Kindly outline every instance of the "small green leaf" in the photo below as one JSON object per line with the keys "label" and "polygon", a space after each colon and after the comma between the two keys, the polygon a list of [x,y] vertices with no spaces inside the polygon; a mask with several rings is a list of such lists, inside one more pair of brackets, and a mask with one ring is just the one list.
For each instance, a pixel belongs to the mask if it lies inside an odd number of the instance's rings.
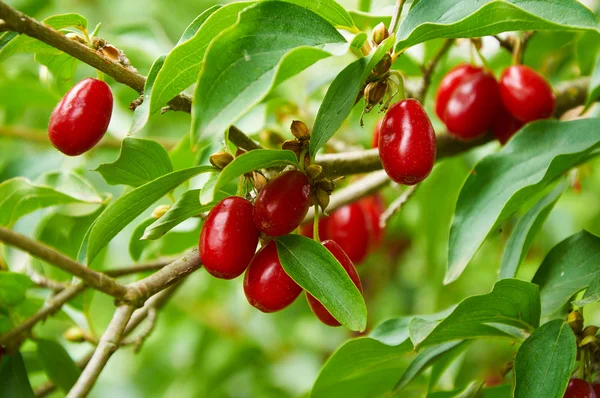
{"label": "small green leaf", "polygon": [[278,1],[266,1],[246,8],[241,12],[237,23],[217,36],[208,47],[195,90],[192,109],[192,143],[198,143],[201,137],[220,137],[226,129],[266,96],[273,87],[319,60],[329,56],[330,52],[322,48],[327,44],[338,44],[345,43],[344,38],[326,20],[305,8],[289,3]]}
{"label": "small green leaf", "polygon": [[167,152],[160,144],[152,140],[132,138],[127,138],[122,142],[121,151],[118,158],[115,162],[107,164],[101,164],[95,171],[99,172],[108,184],[113,185],[117,185],[121,184],[136,187],[147,183],[173,171],[173,168]]}
{"label": "small green leaf", "polygon": [[583,296],[580,300],[573,301],[573,305],[581,307],[585,306],[585,305],[600,301],[600,273],[598,273],[591,281]]}
{"label": "small green leaf", "polygon": [[6,308],[17,304],[25,299],[27,289],[33,286],[33,282],[25,275],[19,273],[9,272],[0,272],[0,308]]}
{"label": "small green leaf", "polygon": [[540,317],[540,297],[538,287],[534,284],[514,279],[504,279],[496,282],[491,293],[465,298],[442,322],[419,322],[419,318],[414,319],[409,326],[411,337],[415,346],[424,347],[453,341],[489,337],[507,337],[512,339],[522,337],[522,331],[531,332],[539,325]]}
{"label": "small green leaf", "polygon": [[21,398],[34,398],[34,394],[30,383],[28,377],[24,362],[21,354],[18,352],[8,356],[0,362],[0,380],[2,381],[0,384],[0,397]]}
{"label": "small green leaf", "polygon": [[575,365],[577,353],[576,339],[569,325],[561,320],[553,320],[540,327],[522,344],[517,353],[514,364],[515,382],[514,396],[521,398],[537,398],[562,397],[565,391]]}
{"label": "small green leaf", "polygon": [[562,194],[568,186],[566,180],[563,180],[549,193],[545,196],[526,213],[521,219],[513,231],[508,241],[503,255],[499,278],[514,278],[520,265],[525,257],[532,244],[535,237]]}
{"label": "small green leaf", "polygon": [[215,169],[209,166],[199,166],[177,171],[165,175],[155,180],[145,184],[125,194],[110,205],[98,218],[91,228],[89,236],[89,240],[83,249],[87,255],[87,264],[90,266],[95,258],[103,248],[107,246],[110,240],[114,237],[127,225],[159,199],[185,181],[199,174],[206,172],[214,171]]}
{"label": "small green leaf", "polygon": [[596,59],[593,73],[590,82],[588,91],[588,95],[586,103],[586,107],[590,106],[596,101],[600,98],[600,53]]}
{"label": "small green leaf", "polygon": [[216,204],[214,202],[207,205],[201,205],[199,198],[200,190],[191,190],[184,193],[163,216],[156,220],[147,227],[140,239],[155,240],[160,238],[166,233],[182,222],[190,218],[208,211]]}
{"label": "small green leaf", "polygon": [[368,28],[372,28],[380,23],[384,23],[389,28],[391,21],[391,15],[383,15],[370,13],[363,11],[352,10],[349,12],[355,24],[359,29],[364,30]]}
{"label": "small green leaf", "polygon": [[564,0],[548,2],[547,0],[488,0],[468,1],[442,0],[422,0],[412,8],[400,25],[396,47],[397,52],[429,40],[437,38],[448,38],[477,37],[493,35],[508,31],[541,30],[588,30],[600,32],[600,24],[597,16],[583,5],[576,0]]}
{"label": "small green leaf", "polygon": [[137,262],[141,258],[144,248],[152,242],[141,240],[145,230],[149,226],[157,220],[153,217],[149,217],[141,222],[134,230],[130,238],[128,249],[129,249],[129,253],[132,259]]}
{"label": "small green leaf", "polygon": [[373,54],[355,61],[342,70],[337,76],[331,84],[319,109],[311,135],[310,146],[309,150],[312,157],[316,156],[316,153],[335,133],[342,125],[347,118],[355,104],[360,90],[364,85],[372,70],[392,46],[394,41],[394,37],[390,37],[380,44]]}
{"label": "small green leaf", "polygon": [[367,312],[363,297],[344,269],[334,256],[321,244],[311,239],[298,235],[287,235],[277,239],[277,250],[281,264],[286,272],[295,282],[321,302],[334,317],[343,325],[352,330],[361,331],[366,328]]}
{"label": "small green leaf", "polygon": [[542,316],[551,315],[562,307],[574,294],[587,287],[600,273],[598,266],[600,259],[600,238],[586,231],[582,231],[561,242],[552,249],[545,258],[532,280],[536,284],[540,287],[540,291],[542,303]]}
{"label": "small green leaf", "polygon": [[460,276],[493,227],[516,211],[528,198],[544,190],[557,178],[571,168],[588,160],[594,151],[600,147],[600,119],[585,119],[567,122],[562,122],[547,120],[529,124],[513,137],[505,147],[497,153],[483,159],[469,176],[460,193],[450,232],[448,269],[444,283],[452,282]]}
{"label": "small green leaf", "polygon": [[206,204],[214,201],[217,193],[229,182],[251,171],[265,168],[291,165],[299,167],[296,155],[292,151],[284,150],[257,149],[244,153],[236,158],[223,169],[217,178],[209,180],[202,189],[201,203]]}
{"label": "small green leaf", "polygon": [[54,341],[41,339],[37,340],[37,354],[44,367],[49,379],[65,392],[69,391],[75,383],[81,374],[80,370],[66,351],[63,346]]}

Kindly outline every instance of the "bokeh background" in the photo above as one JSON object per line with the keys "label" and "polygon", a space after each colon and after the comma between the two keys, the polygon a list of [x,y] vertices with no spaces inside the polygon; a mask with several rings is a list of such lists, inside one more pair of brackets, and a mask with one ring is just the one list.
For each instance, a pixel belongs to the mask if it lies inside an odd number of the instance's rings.
{"label": "bokeh background", "polygon": [[[189,277],[159,316],[156,327],[139,354],[123,348],[114,355],[91,396],[119,398],[156,397],[306,397],[324,362],[344,341],[355,336],[345,329],[325,327],[313,316],[302,296],[284,312],[266,315],[247,304],[240,279],[222,282],[200,271]],[[480,158],[499,149],[495,142],[465,154],[439,163],[403,209],[390,220],[384,243],[359,266],[369,313],[369,329],[389,317],[437,312],[471,295],[489,292],[496,279],[504,246],[518,217],[511,218],[493,232],[461,278],[450,286],[443,286],[449,228],[458,192],[472,167]],[[47,171],[75,171],[91,181],[97,191],[118,197],[126,188],[107,185],[94,168],[118,157],[118,147],[104,147],[77,158],[66,158],[48,144],[45,131],[51,110],[73,82],[95,74],[95,70],[78,62],[73,76],[57,78],[34,61],[32,54],[17,54],[5,59],[0,55],[0,182],[20,175],[34,181]],[[170,51],[192,19],[217,2],[201,0],[12,0],[11,5],[39,19],[59,13],[78,12],[87,18],[91,29],[101,22],[99,35],[125,52],[139,72],[146,75],[155,58]],[[301,119],[311,126],[329,82],[354,58],[351,54],[324,60],[278,87],[240,122],[237,127],[261,140],[273,132],[290,138],[289,125],[292,119]],[[582,228],[600,235],[600,160],[596,160],[570,173],[571,188],[564,194],[543,227],[518,275],[528,281],[551,247]],[[537,69],[554,84],[590,73],[598,43],[582,33],[540,33],[532,39],[525,54],[525,63]],[[76,360],[90,349],[90,345],[66,342],[61,335],[74,324],[101,334],[114,310],[110,297],[89,292],[76,304],[35,330],[36,335],[60,340]],[[448,389],[496,373],[517,349],[505,341],[484,341],[475,343],[461,355],[440,382]],[[14,228],[74,255],[83,236],[86,219],[65,222],[65,209],[50,209],[33,213],[19,221]],[[191,219],[158,241],[143,246],[142,261],[180,253],[198,243],[199,220]],[[190,115],[171,112],[155,116],[138,136],[155,138],[171,149],[189,132]],[[369,147],[374,123],[382,116],[375,111],[365,117],[365,128],[359,127],[359,105],[335,138],[329,150]],[[108,134],[117,141],[125,137],[133,116],[128,106],[137,93],[108,79],[117,100]],[[150,209],[115,238],[96,268],[108,269],[133,263],[127,251],[134,228],[151,213]],[[432,108],[436,86],[444,73],[459,62],[469,62],[474,58],[468,42],[460,42],[440,64],[425,104],[438,133],[444,131]],[[443,41],[436,40],[412,49],[396,63],[412,88],[419,83],[420,64],[434,55]],[[4,247],[4,259],[10,270],[21,271],[32,267],[57,279],[66,278],[46,265]],[[482,51],[497,75],[512,60],[493,38],[485,38]],[[33,354],[35,346],[24,345],[25,357],[33,386],[47,380]],[[393,0],[374,0],[367,11],[377,15],[392,15]],[[387,187],[382,193],[388,204],[401,193],[401,187]],[[347,0],[339,2],[350,10],[369,6],[368,1]],[[24,315],[45,297],[42,290],[31,292],[31,308],[23,309]],[[588,306],[586,316],[598,322],[597,307]],[[191,155],[182,151],[174,157],[185,164]],[[599,0],[586,0],[586,5],[598,12]],[[201,177],[190,184],[196,188],[203,183]],[[15,137],[15,131],[26,132],[27,138]],[[598,117],[600,111],[593,108],[589,116]]]}

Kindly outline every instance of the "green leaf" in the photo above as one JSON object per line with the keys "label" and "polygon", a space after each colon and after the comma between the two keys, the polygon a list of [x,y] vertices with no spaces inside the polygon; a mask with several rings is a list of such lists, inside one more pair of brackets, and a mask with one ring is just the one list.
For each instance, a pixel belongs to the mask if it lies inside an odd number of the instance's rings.
{"label": "green leaf", "polygon": [[545,324],[539,328],[522,344],[517,353],[514,364],[515,382],[514,396],[521,398],[537,398],[562,397],[565,391],[575,365],[577,353],[576,339],[569,325],[561,320],[555,320]]}
{"label": "green leaf", "polygon": [[240,12],[238,22],[215,38],[208,47],[195,90],[192,109],[192,143],[197,143],[201,137],[221,136],[226,129],[266,96],[273,87],[319,60],[329,56],[330,52],[322,48],[327,44],[345,43],[344,38],[323,18],[304,8],[293,4],[276,1],[267,1],[251,6]]}
{"label": "green leaf", "polygon": [[136,187],[147,183],[173,171],[173,168],[167,151],[156,141],[143,139],[131,138],[127,138],[122,142],[121,151],[118,158],[115,162],[107,164],[101,164],[95,171],[99,172],[108,184],[113,185],[117,185],[121,184]]}
{"label": "green leaf", "polygon": [[593,74],[592,74],[588,91],[588,95],[586,103],[586,108],[592,105],[592,103],[600,99],[600,53],[596,59]]}
{"label": "green leaf", "polygon": [[542,316],[551,315],[562,307],[574,294],[587,287],[600,273],[598,266],[600,259],[600,238],[586,231],[582,231],[566,239],[554,247],[547,255],[533,278],[532,283],[539,285],[542,304]]}
{"label": "green leaf", "polygon": [[149,217],[141,222],[134,230],[130,238],[128,249],[129,249],[129,253],[132,259],[137,262],[141,257],[143,250],[152,242],[141,240],[145,230],[149,226],[157,220],[153,217]]}
{"label": "green leaf", "polygon": [[427,395],[427,398],[474,398],[481,397],[480,393],[483,387],[483,382],[479,381],[474,381],[465,387],[457,390],[451,391],[446,391],[434,392]]}
{"label": "green leaf", "polygon": [[567,122],[547,120],[529,124],[513,137],[505,147],[497,153],[483,159],[469,176],[460,193],[456,206],[456,210],[450,232],[448,269],[446,274],[445,283],[450,283],[459,277],[494,226],[512,214],[528,199],[537,193],[541,192],[566,171],[589,159],[591,155],[600,145],[600,119],[585,119]]}
{"label": "green leaf", "polygon": [[522,331],[531,332],[539,325],[540,315],[540,297],[538,287],[534,284],[514,279],[504,279],[496,282],[491,293],[466,298],[442,322],[416,322],[418,318],[412,321],[409,328],[412,340],[415,346],[424,347],[453,341],[489,337],[507,337],[513,339],[521,337]]}
{"label": "green leaf", "polygon": [[465,349],[467,345],[464,341],[459,340],[446,343],[427,348],[419,352],[402,375],[393,391],[399,391],[406,387],[409,383],[431,366],[441,357],[451,351],[461,351]]}
{"label": "green leaf", "polygon": [[4,308],[15,305],[24,300],[27,290],[34,285],[30,278],[23,274],[11,272],[0,272],[0,308]]}
{"label": "green leaf", "polygon": [[362,295],[339,262],[323,245],[311,239],[298,235],[287,235],[277,239],[277,250],[281,264],[286,272],[295,282],[321,302],[330,313],[343,325],[351,330],[362,331],[366,328],[367,310]]}
{"label": "green leaf", "polygon": [[89,241],[87,244],[87,264],[90,266],[95,258],[103,248],[107,246],[110,240],[114,237],[126,226],[149,207],[159,199],[185,181],[199,174],[215,170],[212,166],[198,166],[187,169],[177,171],[167,174],[141,186],[125,194],[110,205],[98,218],[90,230]]}
{"label": "green leaf", "polygon": [[245,153],[237,157],[223,169],[217,178],[209,180],[202,189],[201,203],[206,204],[215,200],[216,194],[229,182],[251,171],[265,168],[290,165],[299,166],[296,155],[292,151],[284,150],[257,149]]}
{"label": "green leaf", "polygon": [[598,55],[600,55],[600,37],[597,32],[590,31],[583,33],[577,43],[577,50],[578,62],[580,73],[584,76],[591,75],[594,70],[594,66]]}
{"label": "green leaf", "polygon": [[305,8],[320,16],[338,29],[355,30],[354,21],[350,14],[340,5],[336,1],[330,0],[280,0],[285,2],[295,4]]}
{"label": "green leaf", "polygon": [[163,216],[156,220],[146,228],[141,237],[141,239],[155,240],[160,238],[166,233],[182,222],[190,218],[208,211],[216,204],[214,202],[207,205],[202,205],[199,200],[200,190],[191,190],[184,193]]}
{"label": "green leaf", "polygon": [[582,298],[579,300],[573,301],[573,304],[577,306],[582,307],[589,304],[600,301],[600,272],[592,279]]}
{"label": "green leaf", "polygon": [[34,394],[30,383],[28,377],[23,359],[20,353],[19,352],[8,356],[0,362],[0,380],[3,380],[0,384],[0,397],[21,398],[34,398]]}
{"label": "green leaf", "polygon": [[54,341],[41,339],[37,340],[37,354],[44,367],[49,379],[61,389],[65,392],[69,391],[75,383],[81,374],[80,370],[69,355],[62,345]]}
{"label": "green leaf", "polygon": [[337,76],[331,84],[320,106],[311,135],[309,152],[313,158],[318,150],[329,140],[342,125],[347,118],[355,104],[358,95],[360,90],[364,85],[372,70],[392,46],[395,39],[391,36],[379,45],[373,54],[355,61],[342,70]]}
{"label": "green leaf", "polygon": [[35,61],[42,65],[44,65],[52,75],[52,82],[57,87],[59,92],[64,94],[74,86],[74,79],[77,65],[79,61],[71,56],[56,50],[56,53],[37,53],[34,57]]}
{"label": "green leaf", "polygon": [[512,233],[508,241],[503,255],[499,278],[514,278],[520,265],[525,257],[532,244],[535,237],[562,194],[568,186],[567,181],[563,180],[549,193],[545,196],[524,215],[519,222]]}
{"label": "green leaf", "polygon": [[541,30],[588,30],[600,32],[600,24],[597,16],[583,5],[576,0],[565,0],[548,2],[547,0],[488,0],[470,1],[440,0],[422,0],[412,8],[400,25],[396,47],[397,52],[432,39],[439,38],[479,37],[497,34],[508,31]]}
{"label": "green leaf", "polygon": [[385,25],[389,27],[391,22],[391,15],[378,15],[362,11],[352,10],[349,12],[356,26],[358,26],[361,30],[365,30],[368,28],[372,28],[380,23],[384,23]]}

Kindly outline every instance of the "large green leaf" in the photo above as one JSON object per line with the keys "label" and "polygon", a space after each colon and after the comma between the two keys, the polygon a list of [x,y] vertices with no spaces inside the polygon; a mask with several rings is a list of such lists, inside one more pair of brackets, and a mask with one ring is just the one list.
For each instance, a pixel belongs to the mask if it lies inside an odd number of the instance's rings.
{"label": "large green leaf", "polygon": [[600,24],[597,16],[576,0],[487,0],[467,1],[445,0],[421,0],[410,11],[400,25],[396,47],[396,51],[402,51],[407,48],[432,39],[441,38],[480,37],[510,31],[533,30],[590,30],[600,32]]}
{"label": "large green leaf", "polygon": [[19,273],[9,272],[0,272],[0,308],[6,308],[17,304],[25,299],[27,289],[33,286],[33,282],[25,275]]}
{"label": "large green leaf", "polygon": [[61,389],[66,392],[70,390],[82,373],[62,345],[54,341],[41,339],[37,341],[37,354],[42,364],[49,379]]}
{"label": "large green leaf", "polygon": [[280,0],[290,3],[298,5],[308,9],[321,17],[337,28],[351,30],[355,30],[353,18],[343,7],[333,0]]}
{"label": "large green leaf", "polygon": [[516,339],[523,336],[523,331],[531,332],[539,325],[540,315],[540,297],[538,287],[534,284],[514,279],[503,279],[496,283],[491,293],[465,298],[442,322],[417,322],[418,318],[412,321],[409,327],[411,338],[415,346],[424,347],[453,341],[489,337],[505,337]]}
{"label": "large green leaf", "polygon": [[239,156],[226,166],[216,178],[211,178],[205,185],[202,190],[201,199],[202,204],[207,204],[215,200],[218,192],[229,182],[254,170],[272,167],[293,165],[298,166],[297,158],[294,152],[287,150],[258,149],[250,151]]}
{"label": "large green leaf", "polygon": [[106,164],[101,164],[95,171],[99,172],[108,184],[113,185],[123,184],[135,187],[145,184],[173,171],[173,168],[167,151],[156,141],[143,139],[131,138],[127,138],[122,142],[121,151],[117,160],[112,163]]}
{"label": "large green leaf", "polygon": [[514,396],[521,398],[559,398],[563,396],[575,365],[577,353],[576,339],[569,325],[561,320],[554,320],[540,327],[522,344],[517,353],[514,364],[515,382]]}
{"label": "large green leaf", "polygon": [[200,190],[189,190],[182,195],[165,214],[148,226],[141,237],[141,239],[154,240],[161,238],[166,233],[179,224],[188,219],[208,211],[216,204],[211,202],[207,205],[202,205],[199,200]]}
{"label": "large green leaf", "polygon": [[362,331],[366,328],[367,312],[365,303],[361,294],[337,259],[321,244],[311,239],[298,235],[287,235],[277,239],[277,250],[281,264],[286,272],[295,282],[321,302],[341,324],[352,330]]}
{"label": "large green leaf", "polygon": [[353,62],[340,72],[331,84],[320,106],[311,135],[310,146],[309,150],[312,157],[316,156],[316,153],[335,133],[342,125],[347,118],[355,104],[360,90],[364,85],[372,70],[393,45],[394,37],[392,36],[387,39],[378,47],[374,53],[369,56]]}
{"label": "large green leaf", "polygon": [[107,208],[98,218],[91,228],[88,242],[84,243],[87,260],[87,264],[90,266],[95,258],[103,248],[107,246],[109,241],[114,237],[126,226],[155,202],[169,192],[185,181],[201,173],[216,170],[212,167],[208,166],[198,166],[187,169],[176,171],[165,175],[155,180],[145,184],[127,193],[118,199]]}
{"label": "large green leaf", "polygon": [[499,278],[515,278],[518,267],[522,262],[531,246],[535,237],[562,194],[568,186],[567,181],[563,180],[549,193],[545,196],[524,215],[519,222],[512,233],[508,241],[503,255]]}
{"label": "large green leaf", "polygon": [[567,122],[562,122],[547,120],[529,124],[513,137],[501,151],[482,160],[469,176],[462,189],[456,206],[456,210],[450,232],[448,269],[444,283],[450,283],[459,277],[494,226],[516,211],[530,197],[541,192],[558,177],[571,168],[589,159],[591,154],[600,147],[600,119],[586,119]]}
{"label": "large green leaf", "polygon": [[289,3],[277,1],[267,1],[248,7],[240,12],[238,22],[215,38],[208,47],[195,90],[192,111],[192,127],[193,143],[198,142],[201,137],[220,136],[227,128],[267,95],[271,88],[308,67],[317,61],[330,55],[323,47],[327,44],[345,43],[344,38],[323,18],[305,8]]}
{"label": "large green leaf", "polygon": [[587,287],[594,279],[600,275],[598,264],[600,260],[600,238],[586,231],[582,231],[566,239],[554,247],[546,257],[531,281],[539,286],[542,303],[542,316],[551,315],[562,307],[574,294]]}
{"label": "large green leaf", "polygon": [[0,390],[0,397],[21,398],[34,398],[34,394],[30,383],[28,377],[24,362],[21,354],[18,352],[10,356],[0,362]]}

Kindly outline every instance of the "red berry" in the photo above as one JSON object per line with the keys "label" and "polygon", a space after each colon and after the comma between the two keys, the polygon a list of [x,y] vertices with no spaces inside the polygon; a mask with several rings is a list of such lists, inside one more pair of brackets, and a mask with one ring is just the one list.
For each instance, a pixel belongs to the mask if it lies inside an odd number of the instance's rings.
{"label": "red berry", "polygon": [[297,170],[291,170],[283,173],[267,183],[255,200],[254,219],[255,224],[260,231],[270,236],[281,236],[289,233],[298,227],[308,212],[310,197],[310,183],[307,176],[303,173]]}
{"label": "red berry", "polygon": [[380,195],[376,194],[362,199],[358,202],[362,208],[367,220],[367,226],[370,233],[370,244],[377,247],[381,242],[383,230],[380,226],[380,218],[384,211],[384,205]]}
{"label": "red berry", "polygon": [[482,68],[468,64],[462,64],[457,66],[445,75],[440,84],[436,96],[436,113],[441,120],[445,122],[444,117],[448,102],[452,94],[458,87],[463,82],[472,76],[483,72]]}
{"label": "red berry", "polygon": [[563,398],[596,398],[596,395],[591,385],[582,379],[574,378],[569,381],[569,382]]}
{"label": "red berry", "polygon": [[369,232],[367,224],[367,218],[363,209],[357,202],[344,206],[334,211],[329,217],[325,227],[324,237],[334,241],[345,252],[352,262],[357,264],[363,261],[367,254],[369,245]]}
{"label": "red berry", "polygon": [[[362,284],[354,266],[351,260],[337,243],[331,240],[323,241],[323,244],[334,256],[340,263],[346,271],[355,285],[362,294]],[[313,313],[325,324],[329,326],[340,326],[340,324],[319,301],[307,292],[306,295],[308,303]]]}
{"label": "red berry", "polygon": [[467,140],[475,138],[486,132],[491,127],[497,116],[501,103],[497,82],[492,74],[482,71],[462,81],[460,85],[450,95],[444,115],[444,121],[448,129],[449,133],[460,139]]}
{"label": "red berry", "polygon": [[507,68],[502,74],[500,82],[500,93],[503,104],[514,117],[522,122],[527,123],[535,120],[548,118],[552,116],[554,112],[556,99],[551,87],[547,81],[533,69],[523,65],[517,65]]}
{"label": "red berry", "polygon": [[245,274],[244,281],[244,291],[248,301],[251,305],[263,312],[267,313],[279,311],[290,305],[301,293],[302,288],[293,281],[283,269],[279,260],[275,241],[271,241],[258,252],[254,257]]}
{"label": "red berry", "polygon": [[399,184],[413,185],[425,179],[430,173],[435,162],[436,152],[436,137],[432,124],[421,104],[412,98],[395,103],[388,111],[384,118],[380,132],[379,143],[379,152],[383,167],[390,178]]}
{"label": "red berry", "polygon": [[592,387],[596,395],[596,397],[600,397],[600,384],[596,383],[592,385]]}
{"label": "red berry", "polygon": [[107,130],[111,117],[113,105],[113,97],[109,86],[105,82],[91,78],[87,78],[74,86],[61,100],[52,112],[48,128],[49,138],[53,146],[66,155],[77,156],[89,150],[99,142]]}
{"label": "red berry", "polygon": [[372,137],[372,143],[371,141],[372,147],[373,148],[377,148],[378,146],[379,137],[381,128],[383,121],[383,119],[380,119],[377,123],[374,129]]}
{"label": "red berry", "polygon": [[495,119],[492,128],[494,135],[502,145],[506,144],[511,137],[519,130],[523,127],[524,123],[521,122],[515,118],[508,112],[504,106],[500,106],[498,114]]}
{"label": "red berry", "polygon": [[199,242],[199,248],[200,258],[206,270],[215,277],[223,279],[232,279],[242,274],[254,256],[259,238],[259,233],[253,222],[253,205],[245,199],[236,196],[223,199],[209,213],[203,225]]}

